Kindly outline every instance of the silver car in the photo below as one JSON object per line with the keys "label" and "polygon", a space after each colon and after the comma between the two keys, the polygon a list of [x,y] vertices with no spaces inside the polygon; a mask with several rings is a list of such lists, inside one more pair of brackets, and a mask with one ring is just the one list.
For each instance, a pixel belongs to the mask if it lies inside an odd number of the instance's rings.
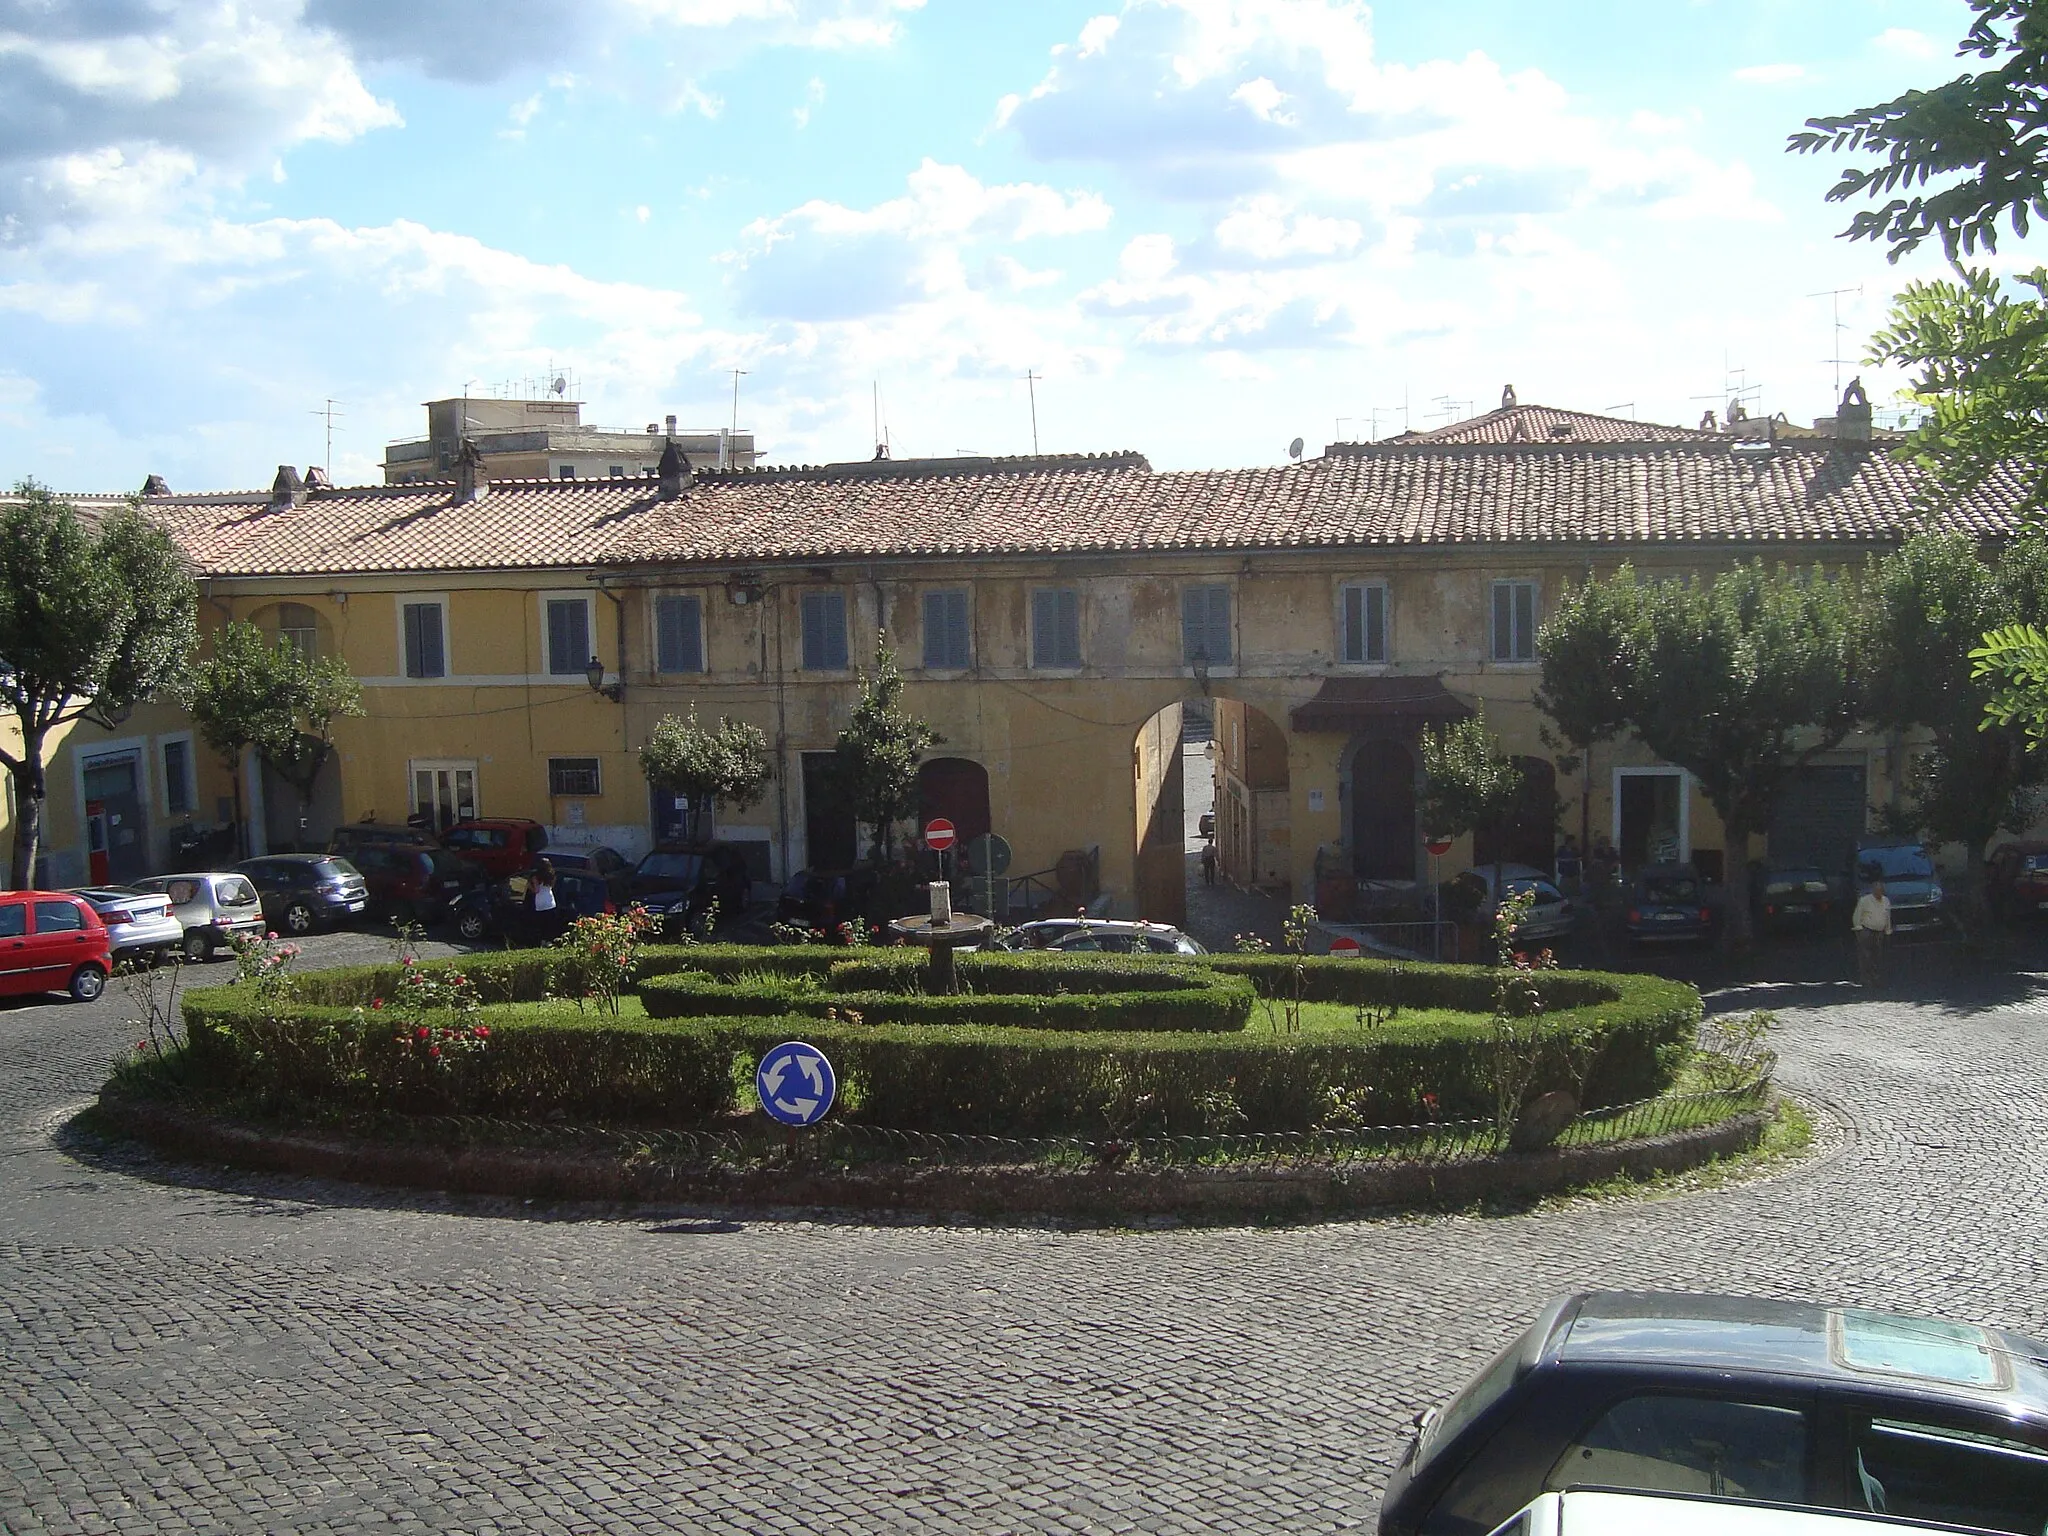
{"label": "silver car", "polygon": [[107,929],[111,956],[116,961],[141,957],[167,957],[181,946],[183,929],[166,896],[125,887],[108,886],[73,888],[70,892],[96,909]]}
{"label": "silver car", "polygon": [[1197,955],[1208,953],[1204,946],[1170,925],[1139,921],[1076,918],[1072,919],[1047,919],[1024,924],[994,942],[993,947],[1009,951],[1052,950],[1063,952],[1101,952]]}
{"label": "silver car", "polygon": [[217,949],[229,947],[235,936],[261,937],[267,931],[257,891],[245,876],[232,872],[176,874],[136,881],[133,890],[166,896],[181,933],[171,941],[180,944],[187,961],[209,960]]}

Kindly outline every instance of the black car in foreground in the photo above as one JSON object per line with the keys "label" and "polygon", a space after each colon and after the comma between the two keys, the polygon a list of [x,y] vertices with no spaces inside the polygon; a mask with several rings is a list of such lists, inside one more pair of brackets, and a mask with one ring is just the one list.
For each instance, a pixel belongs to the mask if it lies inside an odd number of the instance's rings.
{"label": "black car in foreground", "polygon": [[349,860],[328,854],[296,853],[253,858],[237,865],[235,871],[247,877],[258,893],[264,918],[272,931],[297,937],[362,918],[368,903],[368,888],[363,876]]}
{"label": "black car in foreground", "polygon": [[1559,1300],[1447,1405],[1418,1417],[1416,1435],[1384,1491],[1380,1536],[1484,1536],[1543,1492],[1592,1487],[1704,1494],[1944,1522],[1978,1530],[2041,1533],[2048,1525],[2048,1345],[2000,1330],[1880,1311],[1709,1295],[1592,1292]]}

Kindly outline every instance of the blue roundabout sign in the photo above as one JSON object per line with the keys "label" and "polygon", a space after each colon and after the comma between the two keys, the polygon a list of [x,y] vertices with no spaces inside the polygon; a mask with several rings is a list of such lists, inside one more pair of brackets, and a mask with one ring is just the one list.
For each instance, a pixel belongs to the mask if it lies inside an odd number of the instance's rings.
{"label": "blue roundabout sign", "polygon": [[830,1110],[836,1095],[836,1077],[829,1061],[817,1048],[803,1042],[787,1042],[773,1048],[761,1058],[756,1075],[756,1088],[763,1109],[771,1118],[784,1125],[802,1127],[816,1123]]}

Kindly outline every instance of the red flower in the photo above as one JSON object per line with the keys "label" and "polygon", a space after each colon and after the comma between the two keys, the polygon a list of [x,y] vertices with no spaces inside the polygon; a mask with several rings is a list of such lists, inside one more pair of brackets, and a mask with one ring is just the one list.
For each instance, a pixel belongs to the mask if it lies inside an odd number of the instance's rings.
{"label": "red flower", "polygon": [[422,1041],[429,1039],[430,1035],[429,1028],[422,1026],[416,1029],[415,1034],[415,1038]]}
{"label": "red flower", "polygon": [[488,1026],[482,1025],[476,1025],[472,1032],[476,1038],[488,1038],[490,1034],[490,1030]]}
{"label": "red flower", "polygon": [[384,1005],[382,997],[378,997],[372,999],[371,1008],[374,1010],[381,1010]]}
{"label": "red flower", "polygon": [[434,1046],[429,1048],[428,1055],[432,1058],[439,1058],[442,1053],[440,1047]]}

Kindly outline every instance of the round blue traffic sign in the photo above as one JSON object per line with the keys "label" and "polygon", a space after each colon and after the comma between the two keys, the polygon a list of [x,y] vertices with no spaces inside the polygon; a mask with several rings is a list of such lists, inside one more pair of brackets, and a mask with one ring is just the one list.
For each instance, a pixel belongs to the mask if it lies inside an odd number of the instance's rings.
{"label": "round blue traffic sign", "polygon": [[836,1095],[836,1077],[829,1061],[817,1048],[803,1042],[787,1042],[773,1048],[761,1058],[756,1075],[756,1087],[763,1110],[780,1124],[799,1127],[815,1124],[830,1110]]}

